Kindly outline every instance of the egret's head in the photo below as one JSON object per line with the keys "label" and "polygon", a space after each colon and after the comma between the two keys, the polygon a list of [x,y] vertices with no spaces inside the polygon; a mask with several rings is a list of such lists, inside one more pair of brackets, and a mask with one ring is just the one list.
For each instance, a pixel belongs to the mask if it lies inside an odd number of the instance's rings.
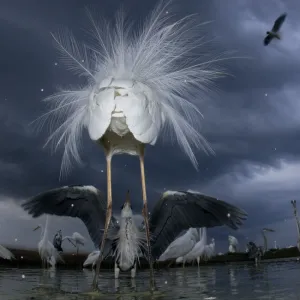
{"label": "egret's head", "polygon": [[132,209],[131,205],[130,200],[129,190],[128,189],[125,202],[121,208],[121,217],[123,218],[127,218],[132,217]]}
{"label": "egret's head", "polygon": [[35,231],[41,228],[41,225],[38,225],[37,227],[32,230]]}

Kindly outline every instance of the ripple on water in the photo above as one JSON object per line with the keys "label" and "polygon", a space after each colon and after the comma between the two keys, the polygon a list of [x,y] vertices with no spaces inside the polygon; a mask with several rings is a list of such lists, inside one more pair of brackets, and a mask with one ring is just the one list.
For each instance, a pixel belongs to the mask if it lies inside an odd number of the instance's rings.
{"label": "ripple on water", "polygon": [[149,292],[149,273],[145,270],[138,271],[135,281],[128,277],[128,273],[122,274],[119,280],[113,279],[113,272],[105,270],[101,271],[99,282],[100,294],[96,297],[95,293],[89,293],[94,273],[90,270],[70,270],[12,269],[4,268],[0,269],[0,299],[11,300],[47,300],[70,299],[75,300],[108,299],[136,299],[140,300],[157,299],[191,299],[214,300],[231,299],[235,300],[270,299],[274,300],[281,299],[300,299],[300,287],[299,282],[300,264],[293,262],[264,263],[257,267],[247,264],[238,264],[215,266],[190,267],[185,269],[181,268],[157,271],[155,277],[157,293],[151,296]]}

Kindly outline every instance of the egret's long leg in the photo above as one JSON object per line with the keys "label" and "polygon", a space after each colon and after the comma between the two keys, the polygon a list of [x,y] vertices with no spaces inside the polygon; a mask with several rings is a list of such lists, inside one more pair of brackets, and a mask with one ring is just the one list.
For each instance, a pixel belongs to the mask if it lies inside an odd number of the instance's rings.
{"label": "egret's long leg", "polygon": [[144,156],[140,154],[140,162],[141,176],[142,186],[143,206],[143,213],[146,230],[147,245],[148,251],[148,259],[150,267],[150,282],[151,288],[154,288],[154,286],[153,265],[151,251],[150,236],[149,225],[149,221],[148,216],[149,216],[148,212],[147,199],[146,188],[145,177],[144,160]]}
{"label": "egret's long leg", "polygon": [[97,261],[96,270],[94,277],[93,284],[94,288],[96,288],[98,284],[98,278],[100,270],[101,262],[102,262],[105,243],[105,241],[107,237],[107,233],[111,218],[112,212],[112,195],[111,174],[111,156],[107,156],[106,158],[107,162],[107,204],[106,219],[105,226],[100,249],[100,253],[99,257]]}

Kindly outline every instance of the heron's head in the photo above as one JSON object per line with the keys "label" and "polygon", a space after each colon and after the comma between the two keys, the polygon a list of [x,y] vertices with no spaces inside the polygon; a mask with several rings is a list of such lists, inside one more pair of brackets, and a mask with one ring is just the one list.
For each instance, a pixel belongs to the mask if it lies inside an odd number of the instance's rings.
{"label": "heron's head", "polygon": [[132,209],[130,201],[129,189],[127,192],[126,199],[124,203],[121,208],[121,217],[123,218],[127,218],[132,217]]}
{"label": "heron's head", "polygon": [[41,228],[41,225],[38,225],[37,227],[32,230],[35,231]]}

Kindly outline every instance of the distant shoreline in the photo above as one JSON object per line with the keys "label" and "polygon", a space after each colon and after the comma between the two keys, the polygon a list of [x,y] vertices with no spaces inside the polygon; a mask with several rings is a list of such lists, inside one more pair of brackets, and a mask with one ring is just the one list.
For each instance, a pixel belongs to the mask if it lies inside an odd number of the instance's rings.
{"label": "distant shoreline", "polygon": [[[39,268],[42,266],[40,257],[37,251],[32,249],[20,249],[8,248],[15,256],[16,260],[5,260],[0,258],[0,266],[11,267],[23,268],[28,267],[35,267]],[[61,254],[66,264],[58,263],[58,268],[69,269],[73,269],[82,268],[83,264],[87,257],[89,253],[79,253],[78,256],[74,253],[70,252],[61,253]],[[236,253],[232,254],[217,255],[207,262],[201,261],[200,265],[224,264],[238,262],[250,262],[246,253]],[[296,246],[292,248],[278,249],[279,250],[272,249],[268,251],[262,259],[265,260],[274,259],[295,258],[300,257],[300,253]],[[176,267],[181,266],[174,263],[170,265],[170,261],[155,263],[156,267],[157,268]],[[114,262],[110,257],[102,263],[102,268],[107,269],[113,268]],[[141,259],[139,269],[148,269],[148,264],[145,259]]]}

